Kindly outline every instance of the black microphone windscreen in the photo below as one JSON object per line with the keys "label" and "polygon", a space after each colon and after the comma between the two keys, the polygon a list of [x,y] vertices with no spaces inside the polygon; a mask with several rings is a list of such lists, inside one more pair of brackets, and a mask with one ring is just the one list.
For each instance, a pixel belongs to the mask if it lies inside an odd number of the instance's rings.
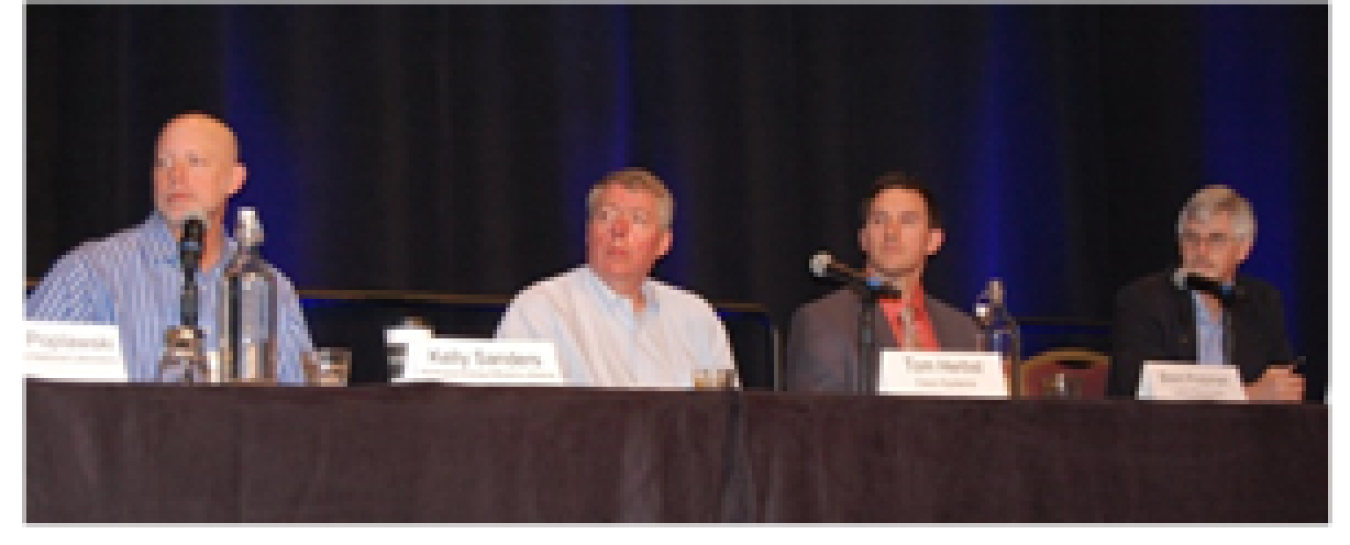
{"label": "black microphone windscreen", "polygon": [[194,212],[187,215],[182,221],[182,236],[183,242],[191,242],[200,244],[204,234],[205,226],[200,214]]}
{"label": "black microphone windscreen", "polygon": [[1240,290],[1235,286],[1228,286],[1220,281],[1204,276],[1193,274],[1187,274],[1180,276],[1180,270],[1174,280],[1180,289],[1196,291],[1210,295],[1218,299],[1223,306],[1231,306],[1240,296]]}
{"label": "black microphone windscreen", "polygon": [[199,213],[190,213],[182,222],[182,238],[180,242],[180,258],[184,266],[193,271],[198,267],[203,249],[203,241],[205,226]]}

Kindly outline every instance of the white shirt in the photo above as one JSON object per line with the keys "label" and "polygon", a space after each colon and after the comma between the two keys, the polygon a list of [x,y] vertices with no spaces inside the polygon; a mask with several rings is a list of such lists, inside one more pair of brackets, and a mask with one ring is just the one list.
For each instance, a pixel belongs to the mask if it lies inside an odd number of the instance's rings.
{"label": "white shirt", "polygon": [[641,314],[634,314],[632,302],[611,289],[587,266],[583,266],[535,283],[516,295],[502,318],[495,335],[499,339],[536,340],[552,341],[555,345],[562,373],[569,384],[581,386],[618,387],[687,388],[692,386],[694,368],[735,368],[727,331],[709,303],[692,293],[649,278],[641,285],[646,304]]}

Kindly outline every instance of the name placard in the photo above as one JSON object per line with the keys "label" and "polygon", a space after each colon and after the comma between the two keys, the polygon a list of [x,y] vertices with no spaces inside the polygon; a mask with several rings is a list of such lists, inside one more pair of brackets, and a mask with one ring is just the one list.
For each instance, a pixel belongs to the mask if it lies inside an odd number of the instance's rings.
{"label": "name placard", "polygon": [[46,379],[97,382],[127,382],[127,374],[120,343],[119,331],[115,325],[43,321],[24,321],[24,346],[23,357],[26,376]]}
{"label": "name placard", "polygon": [[564,383],[557,360],[555,347],[551,342],[514,340],[430,338],[413,339],[408,344],[404,373],[392,382],[443,382],[447,383],[517,385],[525,384],[560,385]]}
{"label": "name placard", "polygon": [[882,352],[878,392],[886,394],[905,395],[959,396],[1008,397],[1008,386],[999,354],[990,352],[926,352],[887,350]]}
{"label": "name placard", "polygon": [[1137,398],[1143,400],[1204,401],[1246,401],[1246,396],[1241,384],[1237,368],[1229,365],[1199,365],[1188,363],[1145,361],[1143,366]]}

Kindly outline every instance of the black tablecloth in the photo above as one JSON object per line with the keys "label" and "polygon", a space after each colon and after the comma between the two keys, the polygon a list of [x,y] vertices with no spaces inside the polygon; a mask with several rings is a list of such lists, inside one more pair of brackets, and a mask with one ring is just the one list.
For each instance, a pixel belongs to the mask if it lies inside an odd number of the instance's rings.
{"label": "black tablecloth", "polygon": [[26,520],[30,522],[1227,522],[1328,522],[1327,406],[1152,403],[1117,401],[1022,401],[845,396],[754,392],[617,391],[534,387],[503,388],[412,385],[331,388],[72,384],[29,380],[26,390]]}

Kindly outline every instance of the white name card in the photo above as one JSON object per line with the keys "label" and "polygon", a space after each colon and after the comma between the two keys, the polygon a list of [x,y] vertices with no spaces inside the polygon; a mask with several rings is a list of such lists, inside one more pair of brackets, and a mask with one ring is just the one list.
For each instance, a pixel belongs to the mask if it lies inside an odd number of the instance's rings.
{"label": "white name card", "polygon": [[878,391],[884,394],[907,395],[1008,397],[1008,386],[999,354],[991,352],[927,352],[884,350],[882,354]]}
{"label": "white name card", "polygon": [[1231,365],[1198,365],[1190,363],[1177,363],[1146,361],[1143,366],[1137,398],[1143,400],[1204,401],[1246,401],[1246,395],[1241,386],[1238,370]]}
{"label": "white name card", "polygon": [[420,327],[394,327],[385,330],[385,334],[386,344],[406,344],[420,340],[433,338],[432,330]]}
{"label": "white name card", "polygon": [[41,321],[24,321],[24,349],[23,354],[25,374],[30,377],[59,380],[98,382],[127,382],[127,374],[120,343],[119,331],[115,325]]}
{"label": "white name card", "polygon": [[557,360],[555,346],[550,342],[483,339],[422,338],[409,340],[404,372],[401,377],[394,378],[392,382],[441,382],[450,383],[518,385],[522,384],[559,385],[564,383]]}

